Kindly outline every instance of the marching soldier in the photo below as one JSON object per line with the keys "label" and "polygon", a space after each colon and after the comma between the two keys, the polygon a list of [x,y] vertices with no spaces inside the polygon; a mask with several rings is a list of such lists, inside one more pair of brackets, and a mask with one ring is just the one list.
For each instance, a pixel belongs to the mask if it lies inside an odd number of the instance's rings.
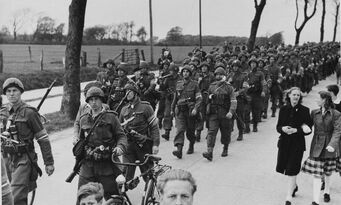
{"label": "marching soldier", "polygon": [[[250,64],[251,71],[248,75],[248,83],[250,87],[249,87],[247,92],[248,94],[251,98],[250,106],[252,115],[253,131],[254,132],[258,132],[257,125],[260,121],[262,106],[262,97],[266,96],[264,91],[265,89],[264,81],[264,77],[263,73],[257,70],[258,64],[258,63],[257,59],[253,58],[252,57],[249,61],[249,66]],[[246,118],[246,122],[250,122],[250,114],[247,114]]]}
{"label": "marching soldier", "polygon": [[161,76],[158,80],[159,88],[160,98],[158,106],[157,114],[158,122],[159,129],[161,129],[164,116],[165,108],[165,104],[166,98],[165,100],[166,91],[164,87],[165,80],[164,76],[167,76],[169,73],[169,68],[170,64],[169,61],[165,61],[162,65],[160,70],[159,71],[159,76]]}
{"label": "marching soldier", "polygon": [[172,64],[171,64],[169,68],[169,74],[162,77],[165,79],[163,84],[165,92],[165,107],[164,114],[163,127],[166,133],[162,135],[162,139],[163,138],[168,141],[169,139],[170,132],[172,127],[173,116],[171,114],[171,105],[175,94],[176,86],[177,81],[180,80],[180,76],[178,74],[179,69],[176,65]]}
{"label": "marching soldier", "polygon": [[204,127],[204,123],[206,120],[206,108],[208,101],[208,89],[210,85],[214,80],[214,76],[209,71],[209,65],[207,62],[203,62],[199,67],[201,68],[201,71],[199,75],[198,82],[202,97],[202,102],[199,110],[199,117],[197,118],[196,131],[196,141],[200,143],[201,133]]}
{"label": "marching soldier", "polygon": [[264,86],[265,90],[264,91],[265,95],[266,96],[262,97],[263,101],[263,104],[261,114],[262,114],[261,116],[265,119],[267,119],[267,113],[269,101],[270,95],[270,91],[269,89],[271,81],[270,77],[270,73],[269,72],[268,67],[266,67],[265,59],[261,58],[259,58],[258,61],[258,70],[262,72],[264,76]]}
{"label": "marching soldier", "polygon": [[232,123],[231,120],[236,109],[237,103],[234,93],[234,88],[225,80],[226,72],[222,67],[218,67],[215,71],[215,77],[216,81],[211,84],[208,90],[209,98],[209,102],[207,112],[209,123],[208,133],[207,138],[207,152],[203,152],[203,157],[212,162],[213,156],[213,149],[215,145],[216,137],[219,128],[221,132],[221,142],[223,145],[223,151],[221,155],[222,157],[226,157],[228,154],[228,147],[231,140]]}
{"label": "marching soldier", "polygon": [[38,177],[42,172],[37,163],[37,155],[34,148],[34,144],[33,140],[36,139],[40,147],[45,165],[45,170],[48,176],[52,175],[54,171],[54,161],[51,149],[51,146],[48,135],[42,124],[40,116],[36,109],[28,105],[21,100],[21,96],[24,91],[24,87],[21,81],[16,78],[8,78],[3,85],[3,92],[6,96],[9,102],[6,106],[2,107],[0,111],[0,124],[4,131],[1,135],[8,139],[3,139],[2,146],[3,155],[7,165],[7,172],[11,185],[15,205],[27,205],[27,201],[28,193],[37,187],[36,181]]}
{"label": "marching soldier", "polygon": [[[80,118],[80,129],[79,138],[81,139],[87,136],[87,143],[85,146],[85,160],[80,169],[79,176],[78,188],[89,182],[98,182],[102,184],[104,188],[104,194],[106,201],[112,194],[118,194],[117,185],[114,179],[122,172],[117,166],[113,166],[111,159],[112,152],[118,155],[122,155],[127,149],[127,138],[119,122],[116,112],[107,110],[103,107],[104,93],[99,87],[91,87],[86,94],[86,101],[90,106],[90,110],[82,115]],[[93,129],[91,133],[88,132]]]}
{"label": "marching soldier", "polygon": [[[121,123],[126,122],[125,129],[127,133],[128,139],[128,143],[127,150],[123,156],[123,161],[133,163],[137,160],[144,161],[145,154],[157,154],[159,149],[160,137],[159,130],[156,117],[155,117],[153,109],[149,103],[145,101],[141,101],[140,96],[139,98],[140,91],[138,87],[135,83],[131,82],[126,85],[125,89],[127,93],[127,99],[129,103],[122,109],[119,118]],[[128,167],[126,175],[127,180],[133,179],[135,171],[135,167]],[[153,166],[153,162],[139,167],[142,174],[144,172]]]}
{"label": "marching soldier", "polygon": [[248,74],[251,70],[250,71],[250,66],[247,61],[248,59],[247,54],[243,52],[239,54],[238,57],[241,63],[242,72],[247,72]]}
{"label": "marching soldier", "polygon": [[281,70],[277,65],[276,62],[276,57],[273,55],[269,55],[269,65],[266,66],[268,71],[269,71],[270,78],[271,80],[270,93],[272,105],[271,107],[272,113],[271,117],[275,117],[276,110],[278,106],[277,107],[277,102],[279,103],[279,107],[282,106],[283,101],[283,97],[282,88],[280,82],[281,77],[282,79]]}
{"label": "marching soldier", "polygon": [[237,102],[236,115],[235,117],[237,121],[237,125],[239,132],[237,140],[239,141],[243,140],[243,133],[245,126],[245,118],[244,120],[245,114],[245,107],[247,106],[248,102],[248,97],[246,94],[247,80],[247,73],[245,73],[241,72],[241,64],[239,60],[234,60],[232,63],[232,70],[233,70],[231,74],[231,83],[235,90],[235,94]]}
{"label": "marching soldier", "polygon": [[136,74],[133,78],[132,80],[138,85],[141,93],[140,97],[142,101],[146,101],[150,103],[153,109],[155,110],[158,98],[155,88],[156,86],[156,79],[154,74],[148,72],[148,65],[145,61],[141,61],[139,67],[134,70]]}
{"label": "marching soldier", "polygon": [[117,68],[118,76],[113,82],[109,93],[108,102],[107,104],[109,105],[110,109],[115,111],[118,112],[119,112],[121,108],[118,108],[119,103],[124,97],[125,96],[124,87],[130,79],[127,76],[127,71],[124,65],[125,64],[120,64]]}
{"label": "marching soldier", "polygon": [[195,136],[195,120],[199,110],[200,105],[202,101],[201,93],[197,82],[191,79],[192,71],[189,66],[184,66],[181,72],[183,79],[177,82],[176,88],[176,92],[172,104],[172,115],[175,115],[176,119],[176,125],[177,129],[176,134],[174,140],[174,144],[177,149],[173,151],[173,155],[180,159],[182,158],[182,150],[184,143],[184,135],[185,131],[190,144],[188,149],[187,154],[191,154],[194,152]]}

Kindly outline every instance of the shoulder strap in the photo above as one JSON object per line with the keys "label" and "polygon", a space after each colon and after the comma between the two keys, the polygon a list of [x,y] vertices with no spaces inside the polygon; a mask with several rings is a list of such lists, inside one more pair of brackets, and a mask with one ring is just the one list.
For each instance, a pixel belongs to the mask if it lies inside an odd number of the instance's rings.
{"label": "shoulder strap", "polygon": [[104,112],[99,115],[101,116],[98,116],[98,117],[91,128],[90,129],[87,135],[85,137],[84,135],[84,140],[87,141],[88,136],[92,135],[91,134],[97,126],[100,121],[100,120],[104,115],[106,112]]}

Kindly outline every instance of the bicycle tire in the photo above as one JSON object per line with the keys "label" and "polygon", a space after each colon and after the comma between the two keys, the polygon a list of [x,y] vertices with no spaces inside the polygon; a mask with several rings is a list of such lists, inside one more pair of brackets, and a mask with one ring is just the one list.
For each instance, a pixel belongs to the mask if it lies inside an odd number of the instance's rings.
{"label": "bicycle tire", "polygon": [[147,184],[147,185],[145,189],[145,193],[142,199],[142,205],[152,205],[159,204],[156,200],[155,192],[156,190],[155,184],[153,179],[150,179]]}

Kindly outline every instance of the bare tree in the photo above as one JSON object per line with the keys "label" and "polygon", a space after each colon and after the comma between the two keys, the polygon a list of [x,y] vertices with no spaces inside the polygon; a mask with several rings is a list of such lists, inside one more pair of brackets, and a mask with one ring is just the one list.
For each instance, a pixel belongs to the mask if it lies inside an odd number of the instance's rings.
{"label": "bare tree", "polygon": [[250,36],[247,43],[248,50],[249,52],[253,50],[255,44],[258,28],[261,17],[261,15],[266,3],[266,0],[260,0],[260,2],[259,4],[257,0],[254,0],[255,7],[256,11],[254,18],[252,21],[251,28]]}
{"label": "bare tree", "polygon": [[134,21],[132,21],[129,23],[129,27],[130,31],[129,30],[130,34],[130,42],[132,42],[132,38],[134,34],[133,31],[133,29],[135,25]]}
{"label": "bare tree", "polygon": [[78,109],[80,104],[80,56],[84,25],[84,20],[87,0],[72,0],[72,1],[69,7],[69,21],[67,39],[66,43],[65,60],[65,71],[64,78],[63,95],[61,108],[61,112],[66,114],[70,119],[75,119],[77,114]]}
{"label": "bare tree", "polygon": [[300,27],[297,27],[298,16],[299,16],[298,0],[294,0],[296,1],[296,10],[295,27],[296,34],[295,41],[295,45],[299,45],[300,35],[304,27],[309,20],[313,17],[316,12],[317,0],[315,0],[313,11],[310,15],[307,14],[308,10],[308,5],[310,0],[304,0],[304,18],[302,24],[301,23]]}
{"label": "bare tree", "polygon": [[336,8],[336,13],[334,14],[335,18],[335,21],[333,35],[333,42],[335,42],[336,38],[337,31],[338,21],[339,12],[340,6],[340,1],[338,0],[334,0],[334,1]]}
{"label": "bare tree", "polygon": [[17,32],[24,26],[27,19],[28,14],[32,11],[31,10],[27,8],[19,10],[18,10],[13,13],[11,20],[12,29],[13,33],[14,40],[18,39],[17,38]]}
{"label": "bare tree", "polygon": [[321,20],[320,35],[320,42],[323,42],[324,38],[324,24],[325,20],[326,8],[326,0],[322,0],[322,15]]}

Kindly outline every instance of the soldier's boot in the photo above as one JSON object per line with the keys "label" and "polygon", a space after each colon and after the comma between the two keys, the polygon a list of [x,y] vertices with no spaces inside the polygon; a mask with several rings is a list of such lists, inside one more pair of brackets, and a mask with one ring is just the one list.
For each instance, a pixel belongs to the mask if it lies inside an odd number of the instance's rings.
{"label": "soldier's boot", "polygon": [[190,142],[189,147],[187,151],[187,154],[193,154],[194,152],[194,143]]}
{"label": "soldier's boot", "polygon": [[228,145],[224,145],[222,154],[220,155],[223,157],[229,156],[228,155]]}
{"label": "soldier's boot", "polygon": [[162,118],[158,118],[158,125],[159,129],[162,129]]}
{"label": "soldier's boot", "polygon": [[242,141],[243,139],[243,132],[241,131],[239,131],[239,135],[238,136],[237,141]]}
{"label": "soldier's boot", "polygon": [[275,117],[276,115],[275,116],[276,110],[275,111],[273,108],[271,117]]}
{"label": "soldier's boot", "polygon": [[244,133],[250,133],[250,123],[245,123],[245,126]]}
{"label": "soldier's boot", "polygon": [[264,111],[263,114],[262,118],[263,116],[263,119],[267,119],[267,111]]}
{"label": "soldier's boot", "polygon": [[177,145],[177,149],[172,152],[172,154],[178,158],[179,159],[183,158],[182,157],[182,150],[183,146],[181,145]]}
{"label": "soldier's boot", "polygon": [[197,130],[196,135],[196,142],[200,142],[201,138],[201,130]]}
{"label": "soldier's boot", "polygon": [[253,124],[253,132],[258,132],[257,125],[257,123],[255,121]]}
{"label": "soldier's boot", "polygon": [[167,141],[169,141],[170,130],[165,130],[165,132],[162,136],[162,138],[163,138]]}
{"label": "soldier's boot", "polygon": [[202,154],[204,158],[205,158],[210,161],[214,160],[213,159],[213,148],[212,147],[208,147],[206,152],[205,152]]}

